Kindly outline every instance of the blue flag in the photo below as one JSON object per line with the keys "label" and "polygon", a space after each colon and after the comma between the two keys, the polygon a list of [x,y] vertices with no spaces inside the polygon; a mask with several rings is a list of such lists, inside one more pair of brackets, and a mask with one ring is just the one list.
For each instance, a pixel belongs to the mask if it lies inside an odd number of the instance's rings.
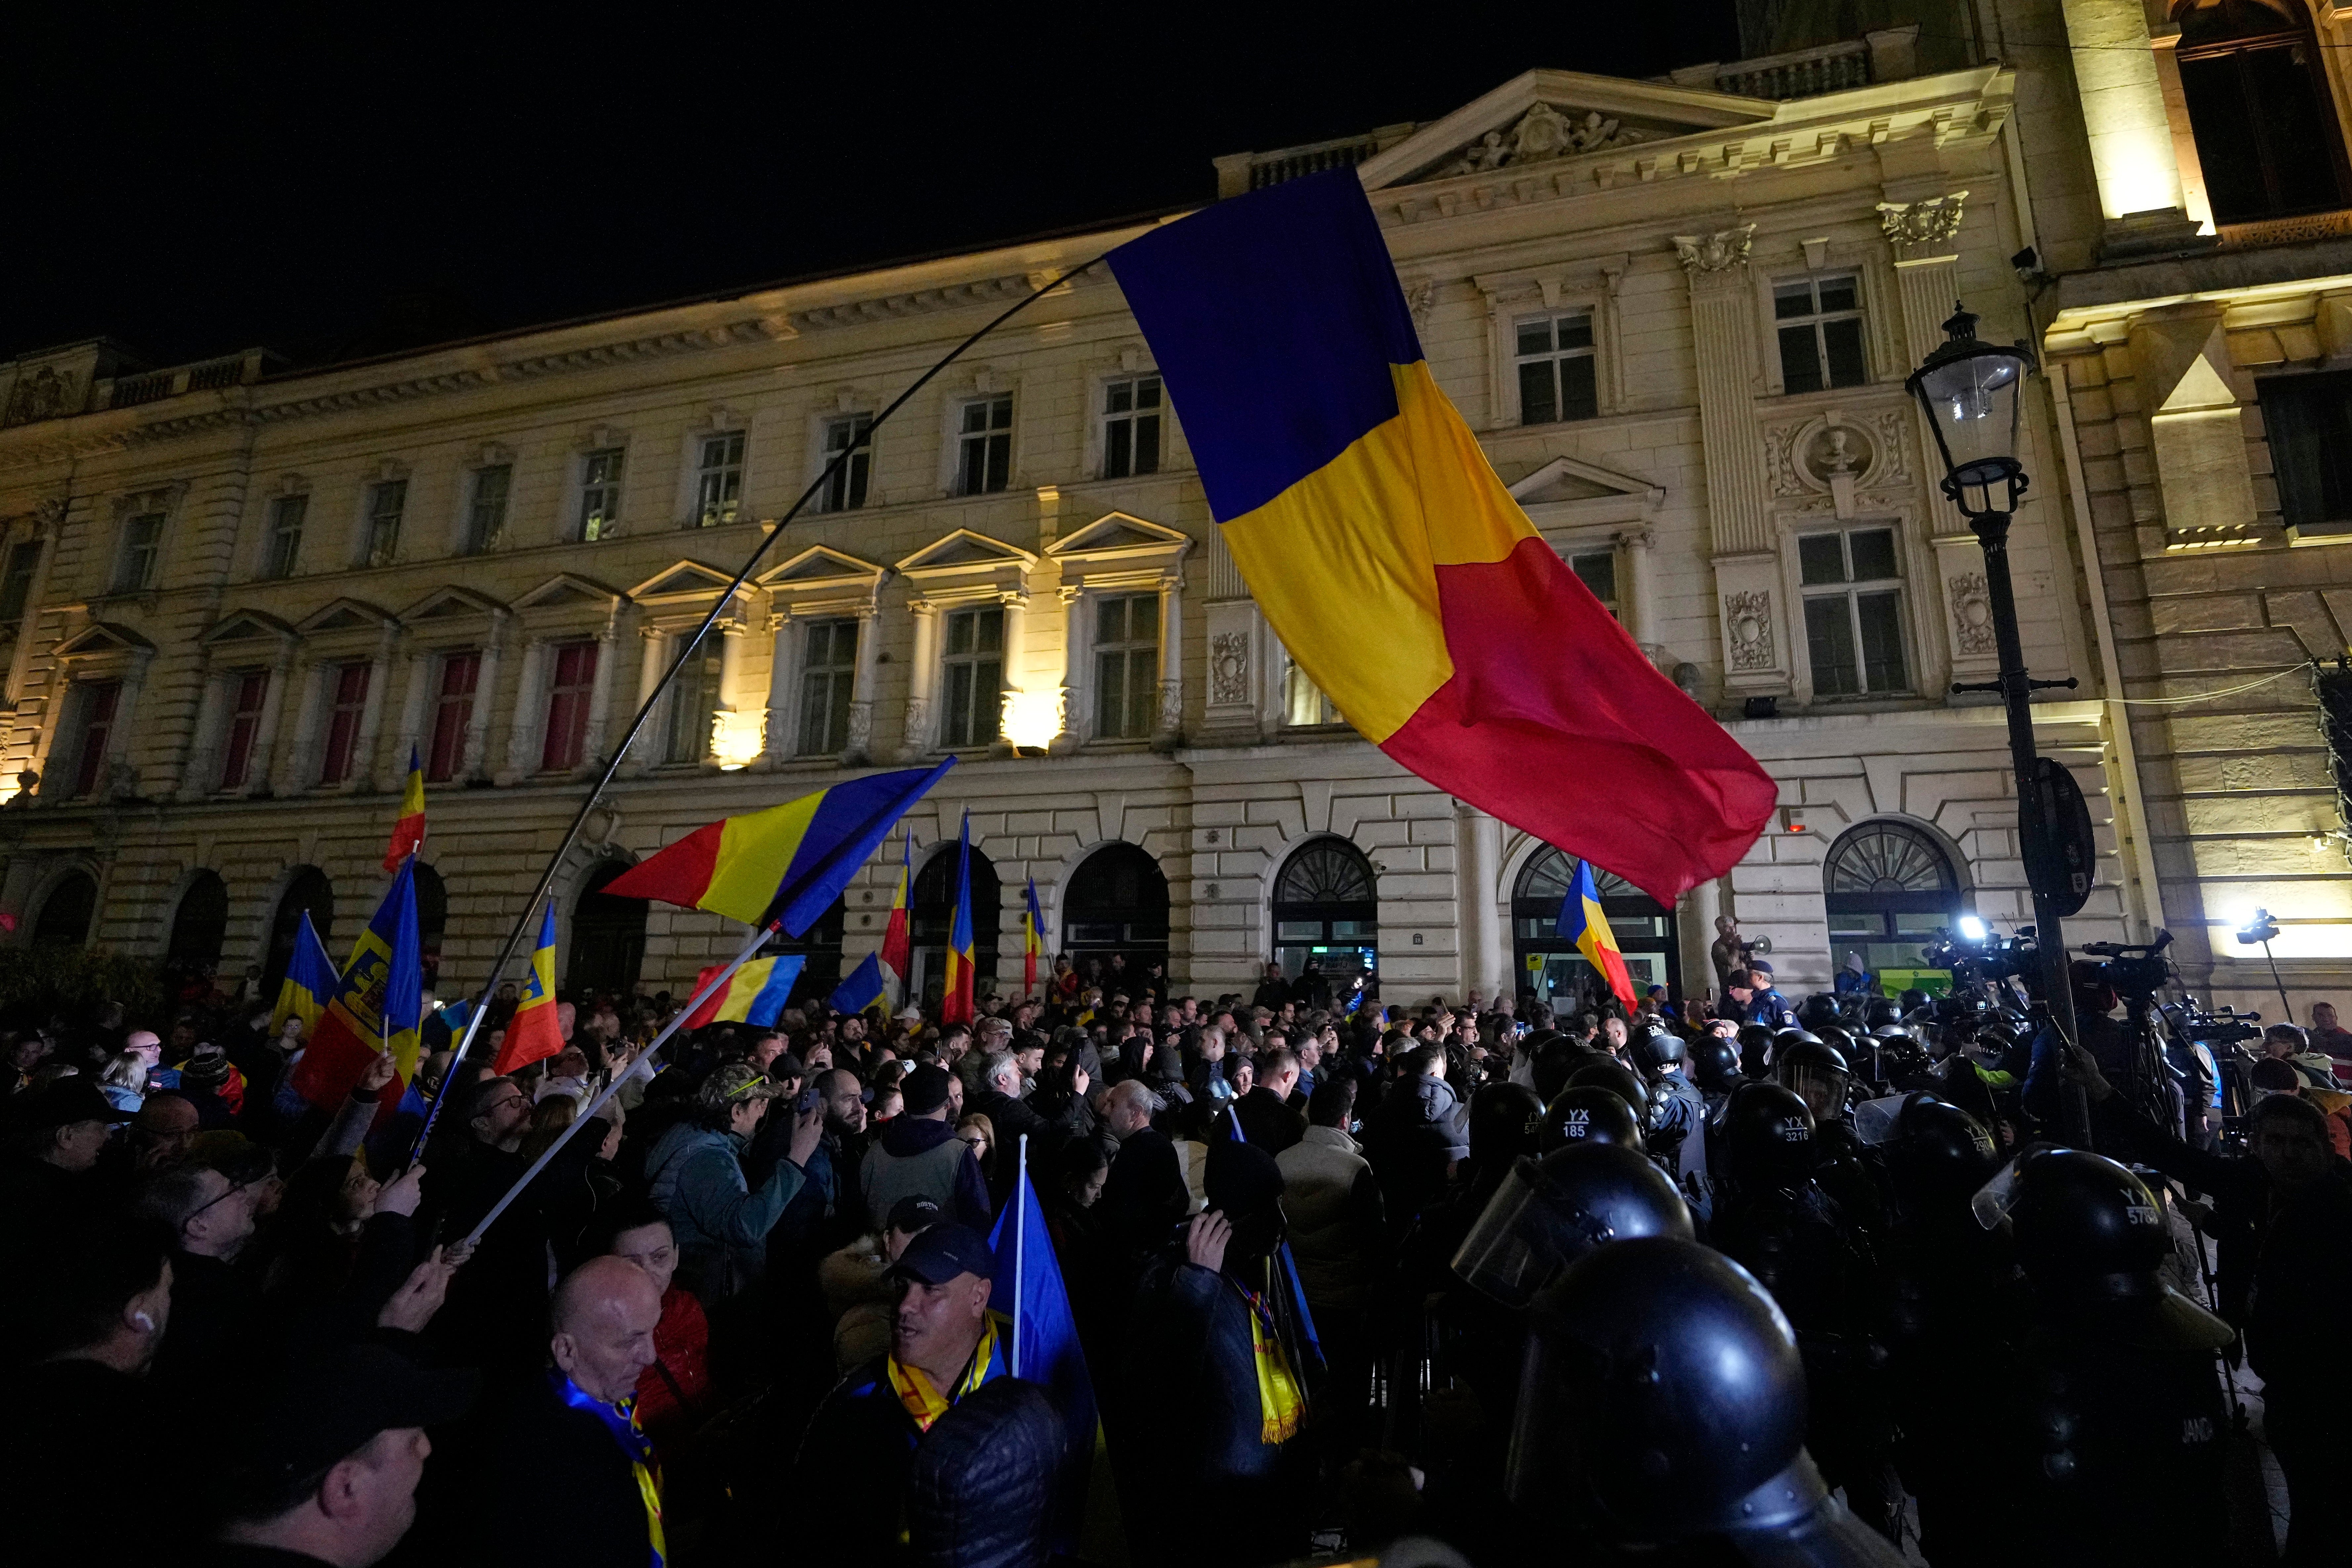
{"label": "blue flag", "polygon": [[1044,1387],[1065,1420],[1068,1439],[1055,1524],[1056,1550],[1075,1553],[1085,1509],[1086,1492],[1099,1433],[1097,1405],[1064,1283],[1040,1202],[1024,1166],[1012,1200],[998,1218],[991,1237],[995,1261],[995,1286],[991,1304],[1013,1317],[1011,1369],[1013,1375]]}
{"label": "blue flag", "polygon": [[878,953],[870,953],[836,988],[828,999],[828,1005],[837,1012],[846,1014],[862,1013],[866,1008],[880,1004],[887,1009],[887,994]]}

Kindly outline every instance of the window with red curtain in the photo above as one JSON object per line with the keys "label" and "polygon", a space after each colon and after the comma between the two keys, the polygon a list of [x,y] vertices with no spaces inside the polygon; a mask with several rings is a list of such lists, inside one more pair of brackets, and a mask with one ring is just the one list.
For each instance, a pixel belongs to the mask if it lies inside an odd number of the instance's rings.
{"label": "window with red curtain", "polygon": [[267,672],[257,671],[234,676],[234,695],[221,784],[224,789],[242,788],[247,784],[255,762],[254,752],[258,737],[269,679]]}
{"label": "window with red curtain", "polygon": [[101,781],[121,688],[120,681],[89,682],[83,684],[82,743],[76,772],[75,795],[83,796],[96,792]]}
{"label": "window with red curtain", "polygon": [[342,664],[333,671],[334,687],[320,780],[329,784],[346,783],[352,776],[358,738],[370,686],[372,666],[364,660]]}
{"label": "window with red curtain", "polygon": [[455,779],[464,765],[465,751],[481,658],[478,652],[447,653],[441,660],[440,682],[425,775],[429,782],[445,783]]}
{"label": "window with red curtain", "polygon": [[554,648],[547,723],[541,766],[543,771],[568,771],[581,764],[584,750],[591,698],[596,668],[598,646],[593,640],[560,644]]}

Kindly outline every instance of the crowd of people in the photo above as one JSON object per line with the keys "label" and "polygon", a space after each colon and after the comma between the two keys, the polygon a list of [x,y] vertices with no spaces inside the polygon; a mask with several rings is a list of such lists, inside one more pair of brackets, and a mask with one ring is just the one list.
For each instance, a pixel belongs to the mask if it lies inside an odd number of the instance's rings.
{"label": "crowd of people", "polygon": [[[507,992],[463,1062],[436,1036],[418,1087],[441,1109],[419,1159],[383,1058],[341,1106],[310,1106],[290,1088],[301,1028],[224,998],[145,1027],[119,1010],[20,1020],[7,1036],[5,1335],[20,1398],[5,1440],[22,1552],[113,1562],[685,1564],[728,1560],[822,1563],[1277,1563],[1432,1537],[1474,1562],[1709,1563],[2218,1563],[2270,1536],[2242,1391],[2291,1494],[2290,1561],[2343,1561],[2352,1428],[2332,1385],[2332,1323],[2352,1296],[2351,1039],[2328,1015],[2203,1069],[2245,1078],[2242,1110],[2225,1120],[2190,1063],[2166,1100],[2137,1085],[2095,975],[2077,985],[2082,1045],[2047,1041],[1984,997],[1969,1008],[1845,987],[1790,1003],[1763,967],[1739,963],[1711,1002],[1648,995],[1567,1013],[1522,995],[1396,1006],[1276,965],[1249,994],[1181,995],[1157,964],[1086,973],[1064,963],[1037,996],[982,996],[970,1022],[793,1006],[772,1028],[713,1024],[644,1050],[685,998],[583,990],[561,1005],[562,1052],[495,1075]],[[1100,1419],[1097,1452],[1070,1436],[1071,1391],[1018,1374],[994,1225],[1033,1186]]]}

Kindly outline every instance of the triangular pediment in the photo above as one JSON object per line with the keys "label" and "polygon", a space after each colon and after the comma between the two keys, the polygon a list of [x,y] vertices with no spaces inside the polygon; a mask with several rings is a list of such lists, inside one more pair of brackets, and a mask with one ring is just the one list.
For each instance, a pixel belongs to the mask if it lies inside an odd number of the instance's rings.
{"label": "triangular pediment", "polygon": [[436,591],[402,614],[400,619],[407,624],[469,616],[487,616],[502,611],[506,606],[474,591],[456,586],[446,586]]}
{"label": "triangular pediment", "polygon": [[1462,176],[1499,175],[1588,154],[1617,152],[1631,146],[1769,121],[1776,115],[1773,104],[1710,89],[1559,70],[1536,69],[1522,74],[1356,165],[1366,189],[1374,190]]}
{"label": "triangular pediment", "polygon": [[630,599],[638,602],[701,595],[715,595],[725,591],[732,580],[731,574],[688,559],[680,559],[627,592]]}
{"label": "triangular pediment", "polygon": [[1564,503],[1620,503],[1646,510],[1664,503],[1664,489],[1641,479],[1626,475],[1564,455],[1549,460],[1507,488],[1523,508]]}
{"label": "triangular pediment", "polygon": [[950,568],[1031,565],[1038,559],[1033,552],[961,528],[935,542],[898,563],[897,570],[908,573]]}
{"label": "triangular pediment", "polygon": [[808,549],[761,575],[759,581],[762,586],[776,587],[805,583],[839,581],[845,579],[868,580],[877,578],[885,569],[880,565],[820,544]]}
{"label": "triangular pediment", "polygon": [[199,637],[199,642],[208,646],[240,642],[291,640],[295,630],[277,617],[259,611],[241,610],[230,614]]}
{"label": "triangular pediment", "polygon": [[295,629],[304,636],[352,631],[379,630],[398,626],[398,622],[388,613],[374,605],[351,598],[339,598],[299,624]]}
{"label": "triangular pediment", "polygon": [[140,634],[127,627],[109,623],[96,623],[66,640],[57,650],[57,657],[64,658],[153,650],[153,645]]}
{"label": "triangular pediment", "polygon": [[1047,546],[1046,554],[1057,557],[1080,556],[1130,550],[1163,550],[1186,546],[1192,541],[1180,531],[1115,510]]}
{"label": "triangular pediment", "polygon": [[619,591],[590,579],[566,573],[559,574],[542,583],[516,600],[516,609],[548,609],[590,607],[610,609],[623,597]]}

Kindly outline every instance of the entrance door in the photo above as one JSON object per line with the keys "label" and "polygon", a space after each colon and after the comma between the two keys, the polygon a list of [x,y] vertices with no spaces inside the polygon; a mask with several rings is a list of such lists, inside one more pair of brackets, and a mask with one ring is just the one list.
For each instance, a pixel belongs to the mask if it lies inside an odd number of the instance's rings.
{"label": "entrance door", "polygon": [[[1577,859],[1549,846],[1527,861],[1515,886],[1512,909],[1516,962],[1520,991],[1562,1013],[1597,1005],[1610,994],[1605,981],[1572,942],[1559,937],[1557,921],[1560,904],[1576,879]],[[1677,996],[1681,989],[1675,915],[1619,876],[1594,866],[1594,884],[1638,997],[1652,984],[1664,984]]]}
{"label": "entrance door", "polygon": [[1276,880],[1271,911],[1275,936],[1274,956],[1286,978],[1295,982],[1311,962],[1326,980],[1334,1001],[1346,995],[1357,975],[1376,975],[1378,953],[1378,904],[1375,874],[1368,858],[1349,840],[1325,837],[1304,845],[1285,862]]}
{"label": "entrance door", "polygon": [[[1144,976],[1151,965],[1167,962],[1170,927],[1170,899],[1167,879],[1151,856],[1135,845],[1116,841],[1091,853],[1070,878],[1063,899],[1063,948],[1083,973],[1087,957],[1098,958],[1107,973],[1113,954],[1124,958],[1123,975]],[[1050,951],[1040,971],[1051,966]]]}
{"label": "entrance door", "polygon": [[591,868],[574,907],[572,946],[564,976],[565,984],[575,992],[609,992],[624,997],[633,993],[639,978],[646,948],[646,900],[610,896],[602,889],[631,867],[623,861],[607,860]]}
{"label": "entrance door", "polygon": [[[956,904],[959,850],[955,844],[942,844],[917,875],[911,887],[908,906],[912,973],[908,980],[908,994],[922,998],[927,1016],[935,1016],[936,1002],[944,990],[947,944]],[[976,847],[969,853],[975,983],[993,980],[998,975],[999,913],[1002,906],[1001,885],[992,861]]]}

